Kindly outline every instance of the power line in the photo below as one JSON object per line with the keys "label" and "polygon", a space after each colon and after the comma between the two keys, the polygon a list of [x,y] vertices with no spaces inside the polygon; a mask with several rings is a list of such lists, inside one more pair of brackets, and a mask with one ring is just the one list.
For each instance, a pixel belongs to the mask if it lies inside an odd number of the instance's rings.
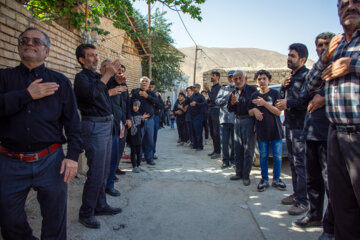
{"label": "power line", "polygon": [[214,63],[220,68],[221,68],[223,67],[219,65],[219,64],[206,54],[206,52],[202,49],[200,49],[205,55],[208,59],[209,57],[209,60],[210,60]]}
{"label": "power line", "polygon": [[177,12],[180,19],[186,31],[193,42],[197,47],[197,44],[191,35],[186,26],[179,12],[176,7],[175,5],[176,12]]}
{"label": "power line", "polygon": [[[195,45],[196,46],[198,45],[195,41],[190,33],[187,28],[178,10],[177,12],[179,17],[186,31],[191,39]],[[200,50],[214,63],[219,67],[221,68],[221,66],[215,61],[207,55],[203,49],[198,49]],[[175,8],[177,11],[176,5]]]}

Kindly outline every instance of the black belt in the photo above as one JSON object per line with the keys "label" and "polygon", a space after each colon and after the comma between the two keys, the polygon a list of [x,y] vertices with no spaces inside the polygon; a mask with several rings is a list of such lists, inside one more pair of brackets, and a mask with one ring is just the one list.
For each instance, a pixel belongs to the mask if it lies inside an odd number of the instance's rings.
{"label": "black belt", "polygon": [[114,118],[113,115],[108,115],[110,116],[82,116],[82,120],[85,121],[102,122],[106,122],[113,121]]}
{"label": "black belt", "polygon": [[360,132],[360,125],[358,124],[343,125],[339,124],[332,124],[332,126],[337,132],[346,133],[353,133]]}
{"label": "black belt", "polygon": [[237,120],[238,119],[241,119],[250,118],[250,115],[248,114],[244,114],[246,115],[236,115]]}

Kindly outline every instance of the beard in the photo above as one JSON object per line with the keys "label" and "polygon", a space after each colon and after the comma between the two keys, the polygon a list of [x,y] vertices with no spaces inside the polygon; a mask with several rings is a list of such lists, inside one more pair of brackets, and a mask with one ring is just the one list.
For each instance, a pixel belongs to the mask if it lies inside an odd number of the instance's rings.
{"label": "beard", "polygon": [[212,78],[211,77],[211,82],[214,82],[216,80]]}
{"label": "beard", "polygon": [[288,61],[287,64],[288,68],[292,70],[294,70],[298,68],[299,66],[299,62],[293,63],[295,62]]}

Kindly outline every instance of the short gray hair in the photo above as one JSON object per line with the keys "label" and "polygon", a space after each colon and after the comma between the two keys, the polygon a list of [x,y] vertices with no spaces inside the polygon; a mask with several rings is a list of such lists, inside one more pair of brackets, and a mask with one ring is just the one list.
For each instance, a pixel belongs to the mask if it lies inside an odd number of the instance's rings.
{"label": "short gray hair", "polygon": [[236,74],[242,74],[242,76],[246,77],[247,76],[245,71],[241,70],[235,70],[233,74],[234,77]]}
{"label": "short gray hair", "polygon": [[33,27],[29,27],[26,29],[21,33],[20,34],[18,38],[18,43],[20,46],[20,42],[22,37],[25,32],[33,30],[33,31],[37,31],[41,33],[41,35],[42,33],[45,39],[45,47],[49,49],[50,49],[50,45],[51,45],[49,36],[44,32],[39,29],[40,28]]}
{"label": "short gray hair", "polygon": [[330,32],[322,32],[324,33],[320,33],[319,36],[318,34],[315,40],[315,45],[317,45],[318,40],[321,39],[332,39],[335,35],[334,33]]}
{"label": "short gray hair", "polygon": [[151,81],[150,78],[146,77],[148,76],[144,76],[140,78],[140,83],[144,80],[148,80],[150,84]]}
{"label": "short gray hair", "polygon": [[102,61],[100,65],[101,67],[104,63],[108,62],[112,62],[112,60],[108,59],[106,59]]}

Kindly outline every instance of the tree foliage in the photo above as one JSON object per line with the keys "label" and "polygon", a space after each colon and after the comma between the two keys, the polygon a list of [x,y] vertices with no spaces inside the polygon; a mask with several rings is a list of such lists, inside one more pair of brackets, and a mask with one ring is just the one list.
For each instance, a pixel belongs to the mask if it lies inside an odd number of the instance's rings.
{"label": "tree foliage", "polygon": [[[174,81],[182,81],[182,72],[180,68],[180,64],[182,63],[184,56],[176,48],[171,45],[175,42],[171,36],[171,23],[168,23],[164,17],[164,13],[159,11],[159,9],[156,9],[155,14],[152,15],[151,39],[152,45],[152,80],[154,80],[158,91],[162,92],[166,90],[170,90],[174,85]],[[143,75],[147,75],[148,71],[148,59],[142,62]],[[144,19],[141,20],[145,23]]]}
{"label": "tree foliage", "polygon": [[[133,17],[136,13],[132,5],[132,0],[94,0],[88,1],[88,17],[86,17],[85,8],[87,0],[17,0],[25,5],[28,9],[32,11],[34,16],[44,21],[51,20],[57,20],[63,18],[68,18],[73,26],[81,30],[91,31],[95,30],[101,35],[107,35],[109,32],[98,27],[101,17],[107,17],[113,20],[116,28],[124,29],[130,37],[134,38],[144,33],[134,33],[131,29],[126,14]],[[151,3],[160,2],[173,10],[182,12],[188,14],[193,18],[201,21],[201,11],[199,4],[205,3],[205,0],[147,0],[146,3]],[[79,6],[83,6],[83,10],[79,10]]]}

